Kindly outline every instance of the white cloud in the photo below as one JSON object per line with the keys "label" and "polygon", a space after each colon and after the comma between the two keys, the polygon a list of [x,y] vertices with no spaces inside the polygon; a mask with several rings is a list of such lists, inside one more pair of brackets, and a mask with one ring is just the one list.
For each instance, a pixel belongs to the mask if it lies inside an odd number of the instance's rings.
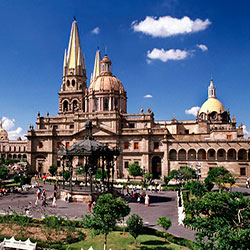
{"label": "white cloud", "polygon": [[15,119],[10,119],[6,117],[2,117],[2,125],[4,129],[8,131],[12,129],[13,127],[14,129],[15,123]]}
{"label": "white cloud", "polygon": [[98,27],[94,28],[91,32],[92,34],[96,34],[96,35],[100,33],[100,29],[101,28]]}
{"label": "white cloud", "polygon": [[195,45],[203,51],[203,52],[208,50],[208,47],[206,45],[200,44]]}
{"label": "white cloud", "polygon": [[241,126],[243,127],[243,130],[244,138],[249,138],[250,136],[250,132],[247,130],[246,125]]}
{"label": "white cloud", "polygon": [[172,16],[167,16],[159,17],[157,20],[157,17],[153,17],[147,16],[144,20],[140,22],[136,21],[132,22],[131,26],[135,32],[141,32],[145,34],[150,35],[154,37],[168,37],[181,34],[187,34],[205,30],[211,23],[209,19],[207,19],[204,21],[198,18],[193,21],[189,17],[185,16],[184,17],[180,19],[171,17]]}
{"label": "white cloud", "polygon": [[15,140],[19,137],[22,137],[20,138],[24,139],[24,134],[22,133],[23,129],[20,127],[19,126],[16,130],[8,131],[8,136],[10,140]]}
{"label": "white cloud", "polygon": [[172,49],[165,51],[163,48],[161,49],[154,48],[152,51],[148,51],[147,53],[147,57],[152,60],[153,60],[157,59],[162,61],[165,62],[169,60],[182,60],[188,57],[189,53],[188,51],[177,49]]}
{"label": "white cloud", "polygon": [[153,96],[149,94],[148,94],[143,97],[145,98],[152,98]]}
{"label": "white cloud", "polygon": [[15,129],[14,130],[15,124],[15,119],[10,119],[6,117],[2,117],[2,127],[8,132],[8,136],[10,140],[15,140],[19,137],[22,137],[20,138],[25,139],[24,137],[23,130],[21,127],[19,127]]}
{"label": "white cloud", "polygon": [[200,108],[199,106],[195,106],[189,109],[185,110],[185,114],[192,115],[196,117],[198,112],[199,112]]}

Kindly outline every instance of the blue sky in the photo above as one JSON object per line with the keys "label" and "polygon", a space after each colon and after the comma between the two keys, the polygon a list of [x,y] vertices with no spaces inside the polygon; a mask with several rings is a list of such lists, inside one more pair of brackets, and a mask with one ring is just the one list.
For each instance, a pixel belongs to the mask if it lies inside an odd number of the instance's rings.
{"label": "blue sky", "polygon": [[[44,116],[48,110],[52,116],[58,113],[58,92],[61,86],[62,68],[64,51],[68,44],[71,25],[74,16],[76,16],[80,33],[82,48],[85,54],[88,80],[93,69],[95,50],[99,46],[103,56],[106,45],[108,54],[112,61],[112,71],[123,83],[128,95],[128,113],[139,112],[140,108],[151,108],[157,120],[171,119],[174,112],[177,119],[194,119],[194,116],[185,114],[185,110],[201,105],[207,99],[207,88],[212,75],[217,91],[217,97],[231,113],[235,114],[238,124],[244,123],[250,131],[250,119],[249,115],[250,100],[249,96],[250,84],[250,2],[246,0],[237,1],[229,0],[212,0],[208,1],[200,0],[138,0],[116,1],[118,0],[86,1],[78,0],[73,1],[59,0],[50,1],[38,0],[16,1],[12,0],[0,2],[0,98],[1,102],[0,113],[6,128],[10,131],[13,138],[20,134],[25,134],[30,124],[35,125],[37,110]],[[98,26],[99,32],[91,32]],[[150,94],[153,98],[143,98]]]}

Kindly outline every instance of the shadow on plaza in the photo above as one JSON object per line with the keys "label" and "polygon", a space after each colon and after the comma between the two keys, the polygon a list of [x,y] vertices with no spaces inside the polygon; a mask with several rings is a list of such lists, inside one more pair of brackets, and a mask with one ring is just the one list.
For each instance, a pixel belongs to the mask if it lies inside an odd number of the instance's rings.
{"label": "shadow on plaza", "polygon": [[[157,203],[169,202],[175,200],[175,198],[165,197],[153,195],[149,195],[150,199],[150,204]],[[131,203],[135,203],[137,202],[137,198],[130,198],[128,201]],[[142,201],[145,202],[144,198]]]}

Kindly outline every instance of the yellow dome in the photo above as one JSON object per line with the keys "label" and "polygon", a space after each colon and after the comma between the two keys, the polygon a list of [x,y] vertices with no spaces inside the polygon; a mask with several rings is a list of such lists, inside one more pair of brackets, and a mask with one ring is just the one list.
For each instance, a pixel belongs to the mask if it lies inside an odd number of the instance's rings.
{"label": "yellow dome", "polygon": [[2,122],[0,122],[0,140],[8,140],[8,135],[7,131],[2,128]]}
{"label": "yellow dome", "polygon": [[214,112],[221,113],[225,111],[226,111],[223,105],[218,99],[214,98],[209,98],[202,106],[199,112],[200,114],[203,113],[210,113]]}
{"label": "yellow dome", "polygon": [[89,90],[101,92],[104,91],[113,91],[124,92],[124,88],[120,80],[119,80],[115,77],[113,75],[109,75],[101,74],[101,75],[97,77],[97,79],[92,82],[89,88]]}

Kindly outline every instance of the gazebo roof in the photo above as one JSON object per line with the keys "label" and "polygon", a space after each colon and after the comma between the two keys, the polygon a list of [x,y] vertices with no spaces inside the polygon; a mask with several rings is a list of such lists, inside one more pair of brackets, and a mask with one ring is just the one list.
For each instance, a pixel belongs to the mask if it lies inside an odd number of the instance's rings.
{"label": "gazebo roof", "polygon": [[58,155],[67,156],[112,156],[119,155],[119,152],[117,148],[111,149],[106,145],[95,140],[94,139],[92,135],[92,122],[88,119],[85,124],[85,127],[87,131],[87,135],[84,140],[83,140],[72,145],[68,148],[64,149],[65,148],[61,147],[58,152]]}

